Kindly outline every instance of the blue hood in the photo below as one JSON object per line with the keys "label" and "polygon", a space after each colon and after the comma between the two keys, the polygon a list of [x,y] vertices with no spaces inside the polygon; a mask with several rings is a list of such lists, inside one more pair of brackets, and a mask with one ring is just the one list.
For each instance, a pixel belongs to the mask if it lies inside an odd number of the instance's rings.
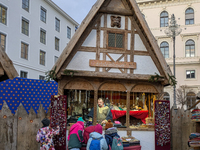
{"label": "blue hood", "polygon": [[103,138],[103,135],[100,134],[96,132],[93,132],[89,134],[89,137],[95,138],[96,139]]}

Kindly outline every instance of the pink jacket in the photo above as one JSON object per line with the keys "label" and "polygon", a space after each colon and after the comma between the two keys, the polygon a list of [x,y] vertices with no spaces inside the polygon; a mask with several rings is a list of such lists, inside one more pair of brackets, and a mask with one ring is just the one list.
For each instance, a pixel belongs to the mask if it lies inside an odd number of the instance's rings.
{"label": "pink jacket", "polygon": [[84,141],[81,141],[80,137],[78,133],[79,130],[81,130],[83,134],[84,124],[84,123],[85,122],[79,121],[78,122],[71,126],[70,131],[69,129],[68,142],[71,134],[76,134],[80,142],[82,142]]}

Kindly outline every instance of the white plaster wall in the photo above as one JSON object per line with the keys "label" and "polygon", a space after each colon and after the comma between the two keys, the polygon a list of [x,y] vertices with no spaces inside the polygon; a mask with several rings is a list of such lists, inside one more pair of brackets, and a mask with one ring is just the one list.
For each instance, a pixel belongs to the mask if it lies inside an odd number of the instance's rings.
{"label": "white plaster wall", "polygon": [[128,38],[127,45],[128,43],[127,48],[129,50],[130,50],[131,44],[131,34],[129,32],[128,35],[127,34]]}
{"label": "white plaster wall", "polygon": [[134,48],[136,50],[143,51],[147,51],[147,50],[142,41],[139,35],[137,34],[135,34]]}
{"label": "white plaster wall", "polygon": [[89,64],[89,60],[91,59],[95,59],[96,57],[96,53],[94,52],[77,52],[74,57],[73,57],[71,61],[68,65],[66,69],[77,70],[91,71],[95,71],[95,67],[90,67]]}
{"label": "white plaster wall", "polygon": [[97,34],[96,30],[92,30],[88,36],[85,40],[83,44],[81,45],[83,46],[92,47],[96,47],[96,40]]}
{"label": "white plaster wall", "polygon": [[[110,54],[109,52],[109,54],[112,58],[112,59],[116,61],[118,58],[122,56],[122,54]],[[107,55],[106,58],[107,61],[111,61],[111,60]],[[124,61],[124,56],[123,58],[119,61]]]}
{"label": "white plaster wall", "polygon": [[104,36],[104,32],[105,31],[101,30],[100,35],[100,48],[103,48],[103,42]]}
{"label": "white plaster wall", "polygon": [[120,15],[114,15],[108,14],[107,17],[107,27],[110,28],[123,29],[125,29],[125,16],[119,16],[121,17],[121,27],[120,28],[116,27],[111,27],[111,18],[109,17],[114,16],[118,16]]}
{"label": "white plaster wall", "polygon": [[104,27],[104,15],[102,15],[101,20],[101,27]]}
{"label": "white plaster wall", "polygon": [[151,57],[149,56],[134,55],[134,62],[136,62],[136,69],[134,71],[135,74],[146,74],[155,75],[155,71],[158,74],[160,74]]}
{"label": "white plaster wall", "polygon": [[[7,25],[0,23],[0,32],[6,35],[6,52],[9,57],[12,61],[18,72],[20,75],[20,70],[23,71],[28,72],[28,78],[37,79],[39,78],[39,75],[45,76],[45,72],[46,72],[52,68],[54,64],[54,56],[59,57],[63,50],[66,46],[70,39],[67,38],[67,26],[71,27],[71,36],[73,36],[75,32],[75,25],[46,2],[42,0],[31,0],[30,3],[29,12],[25,11],[22,7],[22,0],[15,0],[13,1],[10,0],[2,1],[0,3],[6,7],[7,7]],[[22,17],[26,18],[29,22],[29,37],[21,33],[21,23]],[[21,42],[25,42],[29,45],[28,52],[28,60],[21,58]],[[45,66],[39,64],[39,54],[40,50],[46,51],[46,59]],[[40,19],[40,10],[41,6],[47,10],[46,23],[42,22]],[[46,44],[40,43],[40,27],[46,31]],[[60,32],[55,31],[55,16],[60,20]],[[55,37],[60,38],[60,51],[55,50]]]}
{"label": "white plaster wall", "polygon": [[155,132],[153,131],[132,131],[132,136],[139,140],[140,140],[140,144],[142,148],[140,149],[143,150],[155,150]]}
{"label": "white plaster wall", "polygon": [[128,30],[131,30],[131,21],[129,17],[128,18]]}

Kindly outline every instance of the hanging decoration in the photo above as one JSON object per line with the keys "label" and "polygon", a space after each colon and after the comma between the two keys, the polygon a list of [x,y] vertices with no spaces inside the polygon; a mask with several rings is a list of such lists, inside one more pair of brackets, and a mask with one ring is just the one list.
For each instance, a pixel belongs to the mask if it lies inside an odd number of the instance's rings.
{"label": "hanging decoration", "polygon": [[79,90],[79,104],[81,104],[81,90]]}
{"label": "hanging decoration", "polygon": [[66,105],[67,100],[66,96],[56,96],[52,95],[51,98],[50,115],[51,120],[50,121],[50,126],[53,128],[57,128],[55,127],[60,126],[60,131],[59,135],[56,135],[53,139],[55,145],[55,149],[57,150],[61,150],[66,149],[66,127],[67,123],[66,112]]}
{"label": "hanging decoration", "polygon": [[165,150],[169,150],[170,148],[170,103],[169,101],[157,100],[155,102],[155,150],[161,150],[159,149]]}

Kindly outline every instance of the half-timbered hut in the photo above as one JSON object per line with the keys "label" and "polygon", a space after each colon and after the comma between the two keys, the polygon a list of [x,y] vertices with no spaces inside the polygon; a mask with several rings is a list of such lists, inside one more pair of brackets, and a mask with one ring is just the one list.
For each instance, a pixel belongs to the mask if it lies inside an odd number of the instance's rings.
{"label": "half-timbered hut", "polygon": [[[134,118],[130,117],[130,110],[134,110],[138,105],[137,109],[146,110],[149,116],[153,116],[153,110],[152,106],[153,100],[157,95],[163,92],[163,87],[169,84],[169,78],[171,72],[152,34],[135,1],[136,0],[97,0],[97,1],[92,8],[61,55],[52,69],[58,83],[58,91],[59,95],[67,95],[68,99],[68,116],[81,116],[87,114],[92,107],[94,107],[94,116],[97,116],[97,98],[102,97],[109,100],[110,105],[119,106],[125,110],[126,110],[125,119],[120,120],[127,126],[118,132],[120,132],[121,136],[138,134],[141,141],[149,141],[148,144],[151,143],[148,147],[149,149],[153,149],[154,142],[154,130],[144,129],[142,130],[129,128],[133,123]],[[160,77],[157,82],[149,82],[149,79],[156,74]],[[93,123],[96,124],[96,117],[93,118]]]}
{"label": "half-timbered hut", "polygon": [[12,79],[18,76],[18,74],[12,62],[5,52],[3,50],[1,44],[0,47],[0,82],[5,80],[8,79]]}

